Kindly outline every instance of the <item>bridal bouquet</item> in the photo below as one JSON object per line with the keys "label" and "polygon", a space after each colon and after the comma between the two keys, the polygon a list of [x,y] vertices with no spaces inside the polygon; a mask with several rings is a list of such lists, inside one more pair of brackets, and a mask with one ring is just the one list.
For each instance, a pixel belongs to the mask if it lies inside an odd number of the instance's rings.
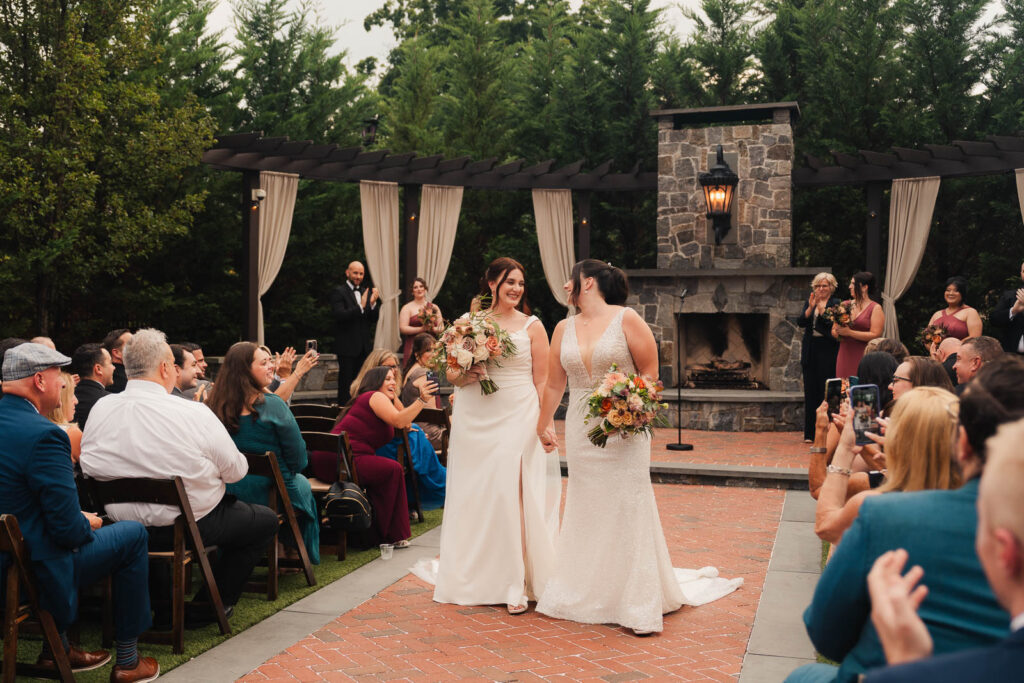
{"label": "bridal bouquet", "polygon": [[584,422],[589,425],[592,420],[597,420],[599,424],[588,431],[587,436],[594,445],[604,448],[610,435],[619,434],[624,437],[635,434],[653,434],[653,426],[668,426],[667,420],[658,413],[669,406],[660,400],[664,386],[660,381],[654,382],[635,373],[626,374],[618,371],[618,365],[613,363],[597,388],[585,399],[588,410]]}
{"label": "bridal bouquet", "polygon": [[[476,364],[491,362],[500,366],[500,359],[510,357],[516,353],[516,347],[508,333],[500,327],[484,313],[471,313],[459,318],[443,331],[434,349],[434,358],[432,364],[439,374],[451,371],[463,376]],[[492,394],[500,388],[486,374],[480,382],[481,390],[484,395]]]}
{"label": "bridal bouquet", "polygon": [[852,314],[852,302],[847,301],[826,308],[822,314],[822,318],[830,322],[844,327],[850,325]]}

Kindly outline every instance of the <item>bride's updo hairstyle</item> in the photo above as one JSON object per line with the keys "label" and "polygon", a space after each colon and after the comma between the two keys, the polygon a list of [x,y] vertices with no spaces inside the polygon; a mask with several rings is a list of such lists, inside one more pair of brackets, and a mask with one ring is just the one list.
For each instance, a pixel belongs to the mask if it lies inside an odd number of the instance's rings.
{"label": "bride's updo hairstyle", "polygon": [[[500,257],[491,262],[480,281],[480,292],[476,298],[486,297],[491,298],[490,282],[496,282],[495,295],[500,289],[501,285],[505,282],[512,271],[517,269],[523,273],[524,281],[526,276],[524,268],[521,263],[510,257]],[[529,316],[531,312],[527,303],[526,290],[524,286],[524,291],[517,308]],[[495,303],[492,299],[491,306]]]}
{"label": "bride's updo hairstyle", "polygon": [[628,280],[624,271],[605,262],[594,259],[588,259],[577,262],[571,272],[572,292],[569,298],[569,304],[578,307],[578,297],[582,289],[582,280],[586,278],[593,278],[605,302],[610,305],[625,305],[629,292]]}

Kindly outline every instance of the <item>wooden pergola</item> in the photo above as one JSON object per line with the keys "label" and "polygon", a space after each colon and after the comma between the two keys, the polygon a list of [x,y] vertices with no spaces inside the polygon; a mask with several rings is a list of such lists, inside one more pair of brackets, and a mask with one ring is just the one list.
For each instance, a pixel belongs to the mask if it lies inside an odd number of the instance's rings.
{"label": "wooden pergola", "polygon": [[216,144],[203,154],[202,161],[215,169],[242,172],[241,207],[243,230],[243,264],[245,333],[250,338],[256,338],[258,294],[258,243],[259,203],[252,200],[252,192],[259,187],[259,173],[263,170],[295,174],[304,179],[344,182],[375,181],[398,183],[404,190],[402,220],[405,238],[405,273],[408,286],[416,272],[418,225],[415,218],[419,211],[420,191],[423,184],[461,186],[468,189],[495,190],[569,189],[575,192],[577,212],[577,254],[580,259],[590,257],[590,211],[591,193],[597,191],[652,191],[657,189],[657,172],[641,172],[639,163],[628,173],[611,173],[611,159],[588,171],[583,171],[583,160],[555,169],[553,159],[532,165],[522,160],[498,164],[497,158],[475,161],[466,156],[448,159],[440,155],[420,157],[413,153],[393,154],[386,150],[369,151],[359,147],[316,144],[310,141],[292,141],[285,137],[264,137],[259,133],[218,135]]}

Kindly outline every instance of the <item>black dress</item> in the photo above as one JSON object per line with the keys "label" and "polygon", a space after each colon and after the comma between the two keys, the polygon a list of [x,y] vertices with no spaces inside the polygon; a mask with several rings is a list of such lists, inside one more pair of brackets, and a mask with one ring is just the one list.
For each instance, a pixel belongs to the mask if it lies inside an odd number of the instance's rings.
{"label": "black dress", "polygon": [[[807,316],[802,313],[797,322],[804,330],[801,357],[801,364],[803,372],[805,406],[804,439],[814,439],[815,411],[824,399],[824,387],[826,380],[835,376],[837,354],[839,349],[839,343],[831,335],[832,324],[816,315]],[[830,297],[826,305],[830,307],[840,303],[839,297]]]}

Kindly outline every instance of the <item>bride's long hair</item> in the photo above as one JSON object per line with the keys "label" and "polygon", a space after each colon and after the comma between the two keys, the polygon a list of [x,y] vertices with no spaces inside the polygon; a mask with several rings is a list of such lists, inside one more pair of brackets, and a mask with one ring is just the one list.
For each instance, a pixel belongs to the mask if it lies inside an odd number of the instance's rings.
{"label": "bride's long hair", "polygon": [[[500,257],[491,262],[480,281],[480,291],[475,300],[489,300],[491,308],[495,303],[491,293],[490,282],[496,282],[495,294],[499,291],[501,286],[506,280],[511,272],[517,269],[521,271],[525,282],[526,273],[522,264],[510,257]],[[524,292],[516,309],[530,316],[531,311],[527,302],[526,289],[524,285]]]}
{"label": "bride's long hair", "polygon": [[578,309],[578,297],[582,287],[582,279],[590,277],[594,278],[599,291],[607,304],[614,305],[624,305],[629,295],[629,287],[627,278],[624,271],[607,263],[594,259],[586,259],[576,263],[571,272],[572,291],[569,296],[568,303]]}

